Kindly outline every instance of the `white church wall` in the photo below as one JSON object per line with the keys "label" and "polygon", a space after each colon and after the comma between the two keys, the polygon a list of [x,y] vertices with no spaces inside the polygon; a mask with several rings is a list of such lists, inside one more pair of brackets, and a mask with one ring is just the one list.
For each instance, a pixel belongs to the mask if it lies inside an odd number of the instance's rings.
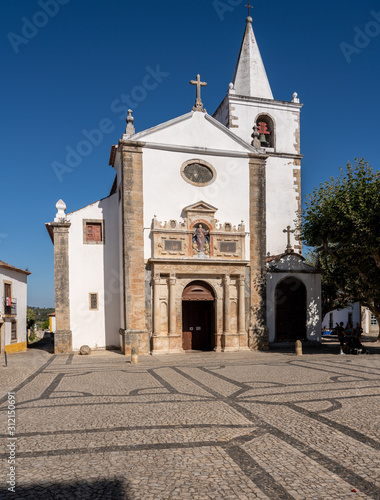
{"label": "white church wall", "polygon": [[[267,217],[267,250],[272,255],[276,255],[281,254],[285,251],[287,243],[287,235],[282,232],[289,225],[293,230],[298,206],[296,187],[294,183],[293,169],[295,168],[291,160],[287,160],[285,164],[283,158],[269,157],[267,161],[266,195]],[[298,243],[295,239],[292,233],[290,241],[293,247]]]}
{"label": "white church wall", "polygon": [[321,319],[319,312],[321,309],[321,279],[320,274],[304,273],[293,273],[289,274],[281,273],[267,273],[267,324],[269,332],[269,342],[275,342],[276,336],[276,316],[275,293],[276,288],[279,282],[288,277],[299,279],[305,285],[307,292],[307,340],[315,342],[321,342]]}
{"label": "white church wall", "polygon": [[[201,200],[212,205],[217,208],[216,217],[220,222],[229,222],[237,226],[243,219],[248,232],[249,224],[249,158],[239,158],[208,155],[196,153],[172,152],[144,148],[143,156],[144,208],[144,222],[145,244],[144,255],[146,259],[151,258],[151,241],[149,237],[152,220],[155,214],[159,220],[164,221],[172,219],[181,220],[181,213],[183,208]],[[180,170],[183,163],[192,159],[199,159],[208,162],[215,168],[217,175],[216,181],[208,186],[202,187],[193,186],[184,180],[181,175]],[[246,237],[246,258],[249,259],[249,241]],[[181,144],[181,137],[177,140]]]}
{"label": "white church wall", "polygon": [[[88,345],[92,348],[103,348],[107,346],[119,346],[120,310],[120,304],[121,284],[119,268],[119,248],[117,206],[118,195],[115,194],[82,209],[66,215],[71,223],[69,238],[70,309],[70,324],[72,332],[73,349],[77,350],[83,345]],[[84,219],[95,220],[102,220],[104,225],[104,244],[84,244],[83,223]],[[98,293],[98,310],[90,310],[89,293]]]}

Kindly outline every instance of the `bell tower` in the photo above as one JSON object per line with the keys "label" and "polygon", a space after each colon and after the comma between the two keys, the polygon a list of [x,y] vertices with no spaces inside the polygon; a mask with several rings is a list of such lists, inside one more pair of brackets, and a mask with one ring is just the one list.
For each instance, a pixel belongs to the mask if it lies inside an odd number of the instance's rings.
{"label": "bell tower", "polygon": [[[300,111],[302,107],[296,92],[291,101],[275,100],[252,26],[253,20],[249,15],[246,20],[246,26],[235,70],[226,96],[214,114],[214,118],[224,125],[239,137],[268,156],[266,167],[266,201],[267,237],[267,253],[274,255],[283,253],[282,228],[293,224],[301,207],[301,183]],[[292,237],[292,243],[297,253],[302,251],[301,244]]]}

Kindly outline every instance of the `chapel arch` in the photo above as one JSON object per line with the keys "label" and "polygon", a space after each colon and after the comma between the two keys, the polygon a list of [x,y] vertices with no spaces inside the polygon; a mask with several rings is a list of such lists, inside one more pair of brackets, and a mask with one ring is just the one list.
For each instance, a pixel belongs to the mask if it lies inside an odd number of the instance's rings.
{"label": "chapel arch", "polygon": [[279,282],[276,287],[275,294],[275,304],[276,342],[285,342],[299,340],[303,340],[307,338],[307,294],[306,287],[302,281],[292,276],[288,276]]}

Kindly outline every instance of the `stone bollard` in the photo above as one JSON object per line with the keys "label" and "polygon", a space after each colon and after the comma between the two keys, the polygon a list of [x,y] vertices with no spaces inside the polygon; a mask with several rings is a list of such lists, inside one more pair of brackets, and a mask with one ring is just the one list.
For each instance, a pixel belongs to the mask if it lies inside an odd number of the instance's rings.
{"label": "stone bollard", "polygon": [[133,347],[131,351],[131,363],[133,364],[137,364],[138,362],[138,349],[134,347]]}
{"label": "stone bollard", "polygon": [[303,355],[302,348],[302,342],[299,340],[298,339],[295,343],[295,351],[297,356],[301,356]]}

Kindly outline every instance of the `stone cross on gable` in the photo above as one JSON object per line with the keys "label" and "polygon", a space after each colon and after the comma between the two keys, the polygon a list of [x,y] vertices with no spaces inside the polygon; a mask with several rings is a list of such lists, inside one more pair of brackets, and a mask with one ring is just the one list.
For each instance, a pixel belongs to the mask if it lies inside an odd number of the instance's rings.
{"label": "stone cross on gable", "polygon": [[291,230],[291,227],[289,226],[288,225],[286,230],[285,228],[283,231],[285,234],[286,232],[288,236],[287,241],[287,245],[286,250],[285,252],[289,254],[294,252],[290,243],[290,237],[291,233],[295,233],[295,230]]}
{"label": "stone cross on gable", "polygon": [[203,87],[207,86],[207,82],[201,82],[200,80],[200,76],[198,73],[197,78],[197,80],[191,80],[190,83],[191,85],[195,85],[197,86],[196,99],[195,106],[193,107],[193,111],[198,111],[205,112],[207,111],[203,108],[203,104],[201,98],[201,89],[202,85]]}

